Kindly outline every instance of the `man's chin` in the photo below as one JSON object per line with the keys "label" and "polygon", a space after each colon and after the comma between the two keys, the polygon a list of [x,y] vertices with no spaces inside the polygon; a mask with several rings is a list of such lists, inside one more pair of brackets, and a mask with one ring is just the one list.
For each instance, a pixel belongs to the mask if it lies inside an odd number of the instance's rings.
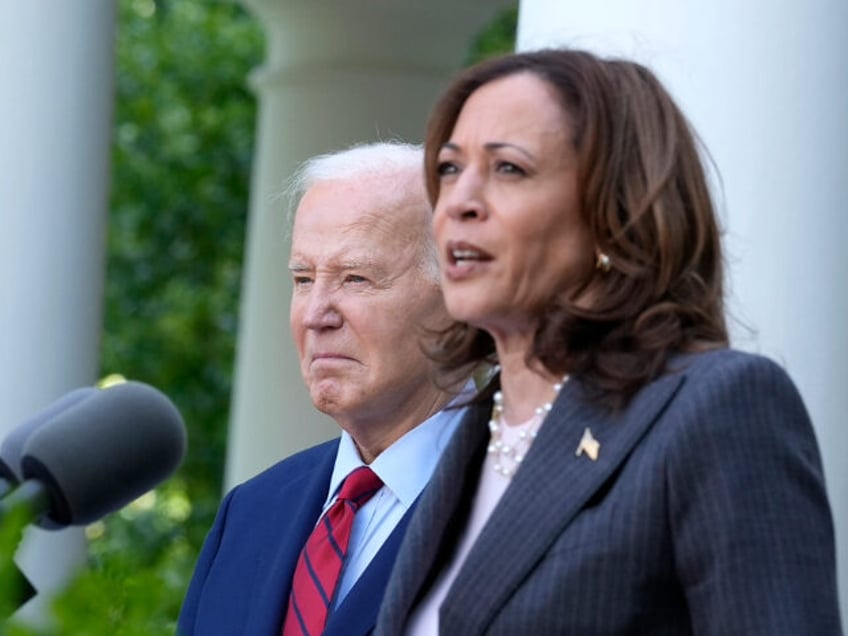
{"label": "man's chin", "polygon": [[332,416],[338,413],[343,407],[345,402],[343,393],[335,382],[323,381],[316,386],[313,386],[310,391],[310,397],[315,408],[326,415]]}

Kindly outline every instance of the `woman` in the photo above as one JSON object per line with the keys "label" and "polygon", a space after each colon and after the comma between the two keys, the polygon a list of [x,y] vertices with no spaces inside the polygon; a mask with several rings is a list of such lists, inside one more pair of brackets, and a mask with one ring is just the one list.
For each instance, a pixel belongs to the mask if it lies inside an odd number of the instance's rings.
{"label": "woman", "polygon": [[495,361],[500,369],[456,433],[416,511],[388,588],[377,632],[382,635],[703,634],[839,634],[833,529],[815,437],[801,398],[785,373],[768,359],[730,350],[724,317],[719,231],[696,141],[683,115],[650,71],[635,63],[601,59],[581,51],[552,50],[507,56],[471,68],[456,79],[437,105],[426,132],[426,171],[442,265],[445,303],[458,324],[442,335],[436,355],[449,369]]}

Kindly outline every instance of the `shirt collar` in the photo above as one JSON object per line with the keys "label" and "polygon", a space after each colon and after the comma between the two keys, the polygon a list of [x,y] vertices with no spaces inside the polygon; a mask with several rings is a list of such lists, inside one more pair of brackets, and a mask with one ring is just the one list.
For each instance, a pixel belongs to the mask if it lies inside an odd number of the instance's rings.
{"label": "shirt collar", "polygon": [[[448,441],[466,412],[466,408],[448,408],[470,398],[475,392],[474,382],[469,381],[458,396],[444,409],[438,412],[405,434],[386,449],[371,463],[370,467],[406,510],[411,506],[427,483]],[[364,465],[352,437],[343,430],[336,457],[325,507],[334,499],[343,480],[354,469]]]}

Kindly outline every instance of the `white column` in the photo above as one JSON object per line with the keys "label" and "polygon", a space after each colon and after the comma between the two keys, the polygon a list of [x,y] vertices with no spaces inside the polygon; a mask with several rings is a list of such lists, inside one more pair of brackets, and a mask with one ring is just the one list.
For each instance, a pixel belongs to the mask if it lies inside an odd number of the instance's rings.
{"label": "white column", "polygon": [[660,0],[638,3],[616,0],[590,3],[553,0],[523,0],[519,15],[519,49],[564,44],[633,57],[652,66],[672,91],[702,137],[718,167],[721,178],[719,201],[726,228],[731,291],[730,314],[734,345],[771,356],[784,365],[801,390],[817,431],[836,525],[842,614],[848,616],[848,431],[844,422],[848,407],[848,283],[848,215],[845,210],[848,193],[848,4],[842,0],[811,0],[804,2]]}
{"label": "white column", "polygon": [[266,31],[267,53],[265,65],[252,76],[259,99],[259,115],[244,278],[225,486],[232,486],[291,453],[338,434],[336,425],[313,408],[302,382],[288,325],[290,285],[288,273],[288,241],[285,232],[285,203],[275,198],[294,167],[307,157],[355,143],[400,137],[407,141],[421,141],[427,114],[443,83],[463,61],[473,34],[506,4],[505,0],[437,1],[419,4],[384,0],[353,2],[346,0],[250,0],[246,2],[261,20]]}
{"label": "white column", "polygon": [[[70,389],[95,382],[98,370],[104,264],[105,216],[107,203],[113,76],[114,3],[108,0],[66,3],[47,0],[3,1],[0,8],[0,207],[0,437]],[[63,584],[70,572],[85,560],[85,538],[80,528],[57,532],[30,530],[19,553],[20,563],[38,590],[49,593]],[[22,610],[21,616],[41,614],[45,595],[41,595]]]}

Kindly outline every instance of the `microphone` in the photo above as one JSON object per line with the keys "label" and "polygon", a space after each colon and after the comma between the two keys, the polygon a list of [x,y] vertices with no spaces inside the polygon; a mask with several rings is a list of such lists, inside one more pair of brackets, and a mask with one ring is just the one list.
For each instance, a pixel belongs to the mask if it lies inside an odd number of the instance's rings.
{"label": "microphone", "polygon": [[31,516],[41,526],[51,528],[89,524],[119,509],[173,474],[181,462],[186,448],[186,434],[183,421],[175,406],[157,389],[139,382],[127,382],[103,389],[63,410],[32,432],[24,445],[20,463],[23,482],[0,503],[0,520],[4,511],[21,504],[29,506]]}
{"label": "microphone", "polygon": [[22,477],[20,466],[20,462],[24,446],[31,435],[57,415],[81,401],[94,395],[98,390],[93,387],[83,387],[66,394],[14,429],[5,437],[0,445],[0,498],[21,481]]}

